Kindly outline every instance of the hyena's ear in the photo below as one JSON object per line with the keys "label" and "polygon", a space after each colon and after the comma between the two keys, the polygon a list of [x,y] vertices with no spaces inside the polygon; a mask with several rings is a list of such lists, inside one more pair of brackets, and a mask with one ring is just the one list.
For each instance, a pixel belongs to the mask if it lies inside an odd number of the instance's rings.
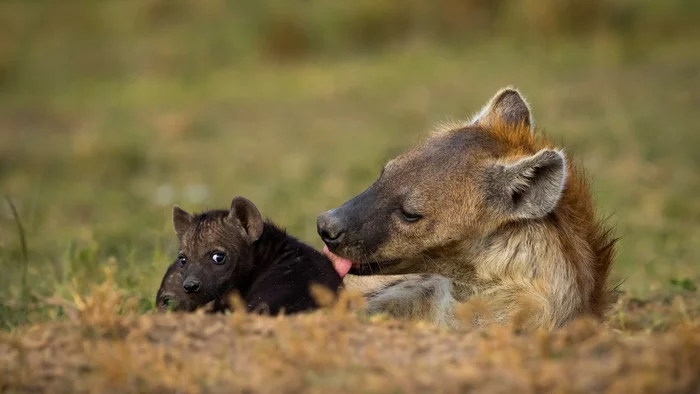
{"label": "hyena's ear", "polygon": [[533,219],[542,218],[554,210],[561,197],[566,181],[566,159],[563,152],[554,150],[544,149],[533,155],[522,159],[512,164],[495,166],[489,176],[488,182],[489,194],[494,202],[511,217],[522,219]]}
{"label": "hyena's ear", "polygon": [[251,243],[252,243],[258,240],[262,234],[263,230],[263,221],[262,216],[257,207],[249,200],[241,196],[237,196],[232,201],[228,217],[230,221],[241,225],[248,236]]}
{"label": "hyena's ear", "polygon": [[533,122],[529,107],[526,101],[516,89],[509,87],[499,91],[481,111],[470,121],[474,125],[478,125],[486,127],[493,127],[497,125],[502,124],[512,127],[524,126],[532,129]]}
{"label": "hyena's ear", "polygon": [[192,215],[182,209],[177,205],[173,205],[172,218],[175,231],[179,239],[181,239],[183,234],[185,233],[191,224],[192,219]]}

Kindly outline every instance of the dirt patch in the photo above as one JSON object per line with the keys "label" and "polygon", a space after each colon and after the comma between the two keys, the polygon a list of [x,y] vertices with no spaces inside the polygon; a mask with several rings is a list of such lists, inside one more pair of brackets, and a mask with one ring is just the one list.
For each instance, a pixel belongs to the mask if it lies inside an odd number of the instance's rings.
{"label": "dirt patch", "polygon": [[291,317],[265,317],[240,314],[224,315],[183,314],[97,317],[85,313],[75,320],[31,327],[0,337],[0,389],[4,392],[107,392],[263,393],[454,392],[505,393],[518,392],[578,393],[697,393],[700,389],[700,326],[689,321],[659,334],[627,333],[583,319],[553,333],[540,332],[520,334],[515,330],[498,326],[462,332],[446,332],[423,324],[400,322],[387,319],[369,319],[348,311],[335,308]]}

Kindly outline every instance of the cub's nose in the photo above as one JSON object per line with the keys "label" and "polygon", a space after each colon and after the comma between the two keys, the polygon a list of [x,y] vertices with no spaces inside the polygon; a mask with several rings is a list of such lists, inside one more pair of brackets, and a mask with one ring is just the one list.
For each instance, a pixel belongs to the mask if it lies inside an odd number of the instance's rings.
{"label": "cub's nose", "polygon": [[345,230],[342,222],[334,210],[329,210],[320,215],[317,219],[317,232],[325,244],[330,248],[332,248],[340,244],[344,234]]}
{"label": "cub's nose", "polygon": [[185,292],[189,293],[198,292],[201,286],[201,282],[200,281],[189,279],[191,280],[186,280],[183,285]]}

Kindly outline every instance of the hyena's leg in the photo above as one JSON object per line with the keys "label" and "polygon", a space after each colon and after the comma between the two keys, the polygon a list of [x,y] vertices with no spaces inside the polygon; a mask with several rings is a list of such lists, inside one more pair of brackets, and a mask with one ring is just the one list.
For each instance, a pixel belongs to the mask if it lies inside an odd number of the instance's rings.
{"label": "hyena's leg", "polygon": [[383,275],[361,276],[347,274],[343,280],[343,285],[346,290],[357,292],[365,295],[395,282],[403,280],[413,276],[419,276],[417,275]]}
{"label": "hyena's leg", "polygon": [[453,289],[452,281],[440,275],[428,274],[417,275],[413,274],[396,278],[391,282],[375,290],[365,293],[367,301],[369,314],[386,313],[393,317],[398,318],[427,321],[441,327],[452,328],[458,327],[459,323],[455,315],[456,302],[452,293]]}

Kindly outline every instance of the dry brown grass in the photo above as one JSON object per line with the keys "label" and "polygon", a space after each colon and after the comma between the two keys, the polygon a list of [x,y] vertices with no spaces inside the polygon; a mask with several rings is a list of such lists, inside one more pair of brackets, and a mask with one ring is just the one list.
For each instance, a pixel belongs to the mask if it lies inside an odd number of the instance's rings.
{"label": "dry brown grass", "polygon": [[362,303],[346,293],[339,302],[315,313],[285,317],[268,317],[236,313],[225,315],[187,314],[137,315],[122,307],[129,303],[113,285],[110,270],[105,283],[95,287],[89,296],[77,299],[69,321],[37,325],[0,336],[0,389],[4,392],[169,392],[175,393],[234,392],[256,393],[459,392],[474,390],[483,393],[538,392],[575,393],[687,393],[700,391],[700,327],[696,309],[679,299],[668,305],[664,315],[679,317],[663,332],[645,333],[630,328],[628,314],[639,314],[640,304],[624,302],[606,325],[582,318],[559,331],[520,333],[512,328],[493,325],[476,331],[446,332],[419,322],[409,323],[378,317],[368,318],[359,312]]}

